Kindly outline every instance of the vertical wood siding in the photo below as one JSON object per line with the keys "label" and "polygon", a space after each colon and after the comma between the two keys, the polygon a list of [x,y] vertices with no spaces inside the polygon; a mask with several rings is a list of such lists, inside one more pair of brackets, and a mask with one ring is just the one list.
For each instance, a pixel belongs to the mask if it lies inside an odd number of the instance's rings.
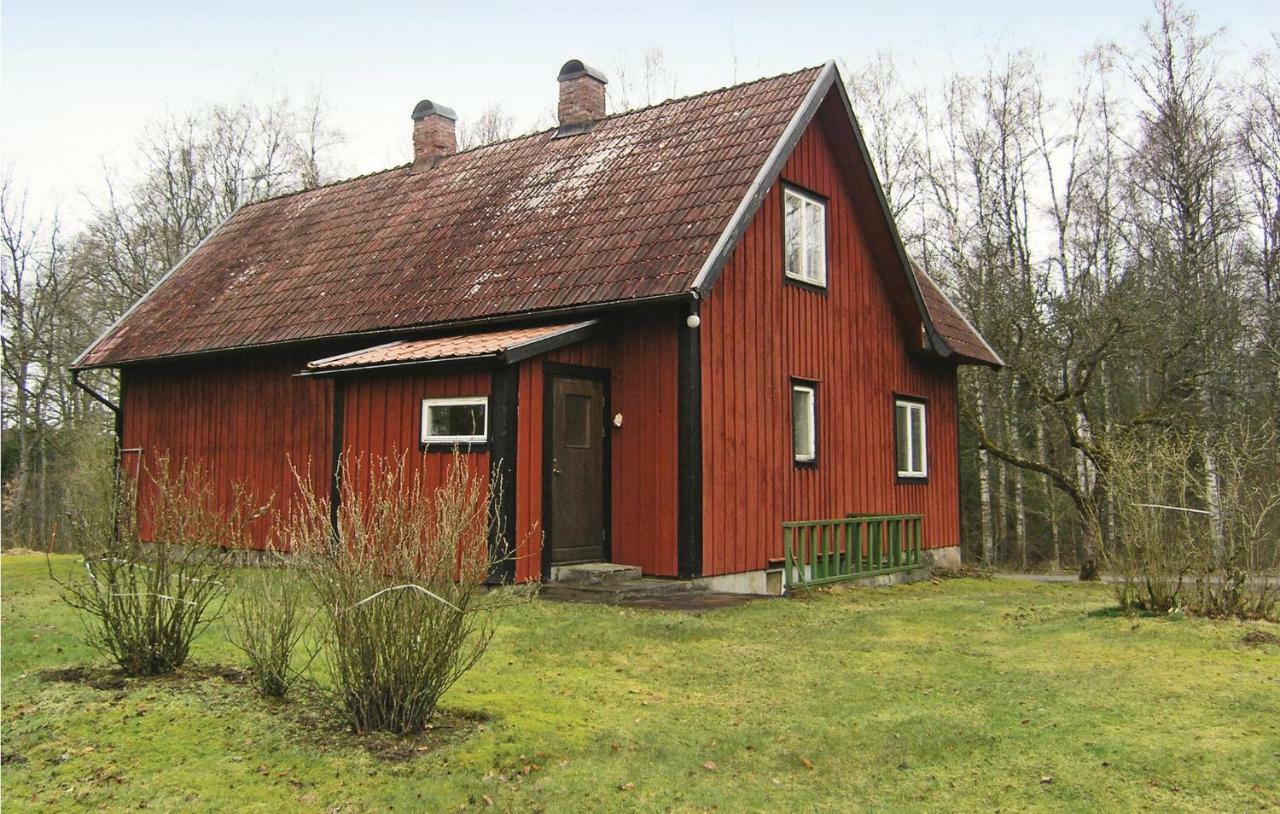
{"label": "vertical wood siding", "polygon": [[517,563],[517,578],[534,580],[541,573],[543,412],[545,362],[603,368],[610,370],[610,417],[621,412],[625,418],[622,429],[609,427],[612,467],[611,558],[615,562],[640,566],[648,574],[675,576],[677,571],[676,556],[677,485],[676,458],[676,313],[663,312],[606,317],[607,329],[600,337],[522,363],[519,377],[517,479],[521,485],[517,498],[517,539],[530,554]]}
{"label": "vertical wood siding", "polygon": [[[483,369],[429,373],[412,373],[372,377],[359,376],[348,378],[345,384],[342,450],[354,476],[360,477],[361,494],[367,483],[370,463],[379,460],[404,460],[406,482],[420,475],[423,489],[433,490],[444,484],[455,455],[448,449],[421,450],[421,402],[426,398],[474,396],[489,396],[493,372]],[[490,476],[488,448],[460,453],[471,475],[487,482]]]}
{"label": "vertical wood siding", "polygon": [[[951,365],[917,359],[907,352],[907,333],[890,304],[890,294],[873,262],[862,222],[879,214],[868,207],[855,210],[820,120],[814,120],[785,166],[780,178],[827,197],[827,289],[825,294],[783,282],[781,182],[773,186],[702,309],[703,457],[704,492],[703,574],[712,575],[759,569],[782,554],[780,523],[785,521],[840,517],[848,513],[922,513],[925,547],[953,546],[959,542],[956,442],[956,378]],[[898,484],[894,454],[894,393],[927,399],[928,483]],[[790,386],[792,376],[818,381],[818,459],[815,467],[796,469],[792,459]]]}
{"label": "vertical wood siding", "polygon": [[[216,357],[198,362],[131,367],[123,371],[123,447],[141,449],[141,465],[153,472],[162,457],[168,457],[172,470],[186,464],[199,464],[210,477],[221,506],[231,507],[236,484],[245,489],[259,504],[271,503],[276,509],[286,509],[299,489],[290,465],[296,467],[319,496],[327,498],[330,484],[332,401],[332,384],[293,376],[309,357],[277,353]],[[263,545],[271,520],[265,515],[249,527],[256,545]],[[145,476],[141,498],[145,501]]]}
{"label": "vertical wood siding", "polygon": [[[273,498],[282,510],[297,488],[289,463],[308,473],[318,496],[328,499],[331,483],[333,382],[294,376],[308,360],[324,354],[314,350],[295,354],[240,354],[197,364],[145,366],[126,370],[124,394],[125,447],[143,447],[145,463],[152,467],[161,455],[201,463],[213,477],[221,504],[231,506],[233,484],[241,484],[262,501]],[[624,428],[609,430],[612,449],[612,554],[614,561],[639,565],[649,574],[676,575],[676,353],[675,312],[607,316],[601,336],[521,363],[518,377],[516,505],[517,579],[536,579],[541,575],[543,361],[610,370],[610,415],[624,413]],[[453,456],[447,451],[421,451],[419,441],[422,398],[490,394],[491,370],[456,371],[349,378],[345,385],[342,448],[349,458],[404,455],[409,473],[421,472],[425,489],[442,484]],[[488,476],[488,449],[465,453],[472,472]],[[262,545],[270,521],[264,517],[253,525],[255,542]]]}

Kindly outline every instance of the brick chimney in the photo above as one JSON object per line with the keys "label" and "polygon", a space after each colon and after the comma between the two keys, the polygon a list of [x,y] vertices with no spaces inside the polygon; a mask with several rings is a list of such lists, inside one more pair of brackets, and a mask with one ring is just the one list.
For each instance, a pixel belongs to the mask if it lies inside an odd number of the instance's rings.
{"label": "brick chimney", "polygon": [[415,107],[411,115],[414,122],[413,138],[414,154],[413,171],[419,171],[433,167],[440,159],[457,151],[456,126],[456,113],[450,108],[436,104],[428,100],[422,100]]}
{"label": "brick chimney", "polygon": [[596,69],[586,65],[582,61],[574,59],[565,63],[560,70],[558,78],[559,86],[559,97],[558,114],[561,128],[585,129],[588,124],[605,116],[606,88],[607,80],[603,73]]}

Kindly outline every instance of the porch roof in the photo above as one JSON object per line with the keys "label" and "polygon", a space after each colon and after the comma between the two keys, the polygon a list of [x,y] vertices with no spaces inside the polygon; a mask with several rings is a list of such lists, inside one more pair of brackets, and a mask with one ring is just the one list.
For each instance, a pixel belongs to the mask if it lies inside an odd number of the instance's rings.
{"label": "porch roof", "polygon": [[316,376],[375,369],[449,362],[490,361],[501,364],[510,364],[587,338],[597,325],[597,319],[573,323],[544,325],[484,332],[477,332],[391,342],[311,361],[301,374]]}

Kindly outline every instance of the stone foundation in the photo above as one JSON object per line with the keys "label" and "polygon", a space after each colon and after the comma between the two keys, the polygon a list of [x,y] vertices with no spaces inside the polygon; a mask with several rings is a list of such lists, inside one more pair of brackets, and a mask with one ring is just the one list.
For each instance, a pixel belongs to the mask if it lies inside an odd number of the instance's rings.
{"label": "stone foundation", "polygon": [[960,546],[952,546],[943,548],[925,549],[923,553],[928,557],[930,566],[951,569],[958,569],[962,566],[961,550]]}
{"label": "stone foundation", "polygon": [[[777,596],[783,593],[782,571],[778,569],[744,572],[718,576],[699,578],[693,581],[711,591],[725,593]],[[899,584],[917,581],[928,577],[929,569],[933,567],[956,569],[961,567],[961,550],[959,546],[923,550],[925,567],[910,571],[901,571],[852,579],[840,584],[869,587]]]}

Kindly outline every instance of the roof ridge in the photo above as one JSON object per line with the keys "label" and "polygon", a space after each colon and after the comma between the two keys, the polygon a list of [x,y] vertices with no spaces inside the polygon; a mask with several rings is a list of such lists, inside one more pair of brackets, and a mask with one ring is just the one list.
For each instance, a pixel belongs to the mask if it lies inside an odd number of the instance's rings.
{"label": "roof ridge", "polygon": [[[594,121],[599,122],[613,120],[649,111],[667,105],[690,101],[712,95],[794,76],[808,72],[822,69],[829,63],[823,63],[794,70],[716,88],[680,97],[669,98],[646,106],[612,113]],[[266,203],[278,201],[306,193],[363,180],[380,175],[412,167],[412,161],[402,164],[284,193],[244,204],[241,208],[245,209]],[[457,151],[442,158],[441,165],[455,156],[470,154],[486,149],[537,137],[557,131],[558,127],[550,127]]]}

